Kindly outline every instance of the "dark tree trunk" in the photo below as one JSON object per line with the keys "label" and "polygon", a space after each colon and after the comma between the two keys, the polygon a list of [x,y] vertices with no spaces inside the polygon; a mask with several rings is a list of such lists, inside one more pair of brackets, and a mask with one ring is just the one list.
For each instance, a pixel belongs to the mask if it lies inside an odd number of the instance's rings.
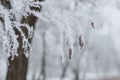
{"label": "dark tree trunk", "polygon": [[[22,45],[22,37],[20,33],[16,28],[15,31],[18,36],[19,34],[18,40],[19,44],[20,44],[18,49],[18,53],[19,55],[18,56],[13,59],[15,60],[10,60],[12,58],[9,58],[9,61],[10,64],[8,68],[8,71],[6,80],[26,80],[26,76],[28,64],[28,59],[25,55],[24,53],[24,49],[22,47],[23,43]],[[37,19],[37,17],[33,15],[31,15],[26,18],[23,17],[23,19],[21,23],[26,23],[35,28],[32,29],[36,28],[34,27]],[[9,0],[1,0],[1,4],[8,9],[11,9],[12,8],[10,3]],[[24,32],[25,36],[28,37],[28,32],[26,28],[25,27],[21,27],[23,32]],[[36,7],[31,7],[31,10],[35,10],[39,11],[42,10]],[[32,38],[28,40],[30,41],[29,42],[31,43]],[[0,18],[1,21],[3,22],[2,18]],[[44,0],[40,0],[38,1],[42,1]]]}
{"label": "dark tree trunk", "polygon": [[[25,55],[24,53],[24,49],[22,47],[22,38],[20,34],[17,30],[15,30],[17,35],[18,33],[19,35],[19,36],[18,40],[20,45],[19,44],[18,53],[19,54],[16,58],[15,56],[15,59],[11,61],[12,60],[9,60],[10,66],[8,67],[7,80],[26,80],[26,76],[28,64],[28,59]],[[25,20],[24,18],[23,21],[24,23],[28,23],[30,26],[34,26],[37,18],[35,16],[31,15],[32,16],[28,16]],[[24,27],[22,27],[22,29],[26,36],[27,38],[28,32],[27,34],[27,29]],[[29,39],[30,44],[31,43],[31,39]]]}
{"label": "dark tree trunk", "polygon": [[[10,60],[10,59],[9,57],[9,62],[10,64],[8,68],[8,71],[6,80],[26,80],[27,67],[28,63],[28,59],[25,55],[24,53],[24,49],[22,47],[22,37],[20,33],[16,28],[15,31],[18,36],[19,34],[18,40],[19,44],[20,44],[18,49],[18,53],[19,55],[18,56],[13,59],[15,60]],[[29,16],[26,18],[23,17],[22,23],[26,23],[29,24],[29,25],[34,27],[35,23],[37,19],[38,18],[32,15],[30,16]],[[11,5],[9,1],[7,0],[1,0],[1,4],[8,9],[11,9]],[[28,32],[26,28],[24,27],[22,27],[23,32],[25,33],[26,37],[28,36]],[[31,9],[37,9],[38,11],[38,8],[31,7]],[[29,39],[30,44],[31,43],[31,39]],[[1,18],[0,20],[2,20]]]}
{"label": "dark tree trunk", "polygon": [[[19,48],[18,52],[19,50],[19,56],[17,57],[15,57],[15,59],[11,61],[12,60],[9,60],[10,66],[8,68],[7,79],[5,80],[25,80],[26,79],[26,75],[27,69],[28,60],[25,55],[24,56],[23,49],[21,48]],[[20,38],[19,40],[21,40]]]}

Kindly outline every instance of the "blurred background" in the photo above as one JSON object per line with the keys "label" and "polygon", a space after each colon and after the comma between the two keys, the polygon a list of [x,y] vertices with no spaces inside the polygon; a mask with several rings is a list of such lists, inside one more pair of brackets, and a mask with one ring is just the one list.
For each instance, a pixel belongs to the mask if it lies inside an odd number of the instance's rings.
{"label": "blurred background", "polygon": [[[28,64],[26,75],[26,80],[120,80],[120,60],[120,34],[119,36],[120,30],[120,0],[46,0],[42,2],[42,8],[40,16],[35,25],[35,30],[34,35],[32,41],[32,50],[28,58],[29,59]],[[0,59],[0,80],[6,80],[7,70],[8,69],[7,65],[8,63],[7,58],[3,57],[1,58]],[[82,36],[84,45],[82,48],[79,44],[79,37]],[[72,52],[71,59],[69,59],[69,50],[71,50],[67,47],[72,47]],[[68,40],[70,44],[66,45],[67,44],[67,40]]]}

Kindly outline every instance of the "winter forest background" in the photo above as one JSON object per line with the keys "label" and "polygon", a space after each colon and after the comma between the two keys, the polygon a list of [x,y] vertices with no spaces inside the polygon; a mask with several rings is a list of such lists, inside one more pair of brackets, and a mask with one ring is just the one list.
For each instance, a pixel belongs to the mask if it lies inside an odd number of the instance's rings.
{"label": "winter forest background", "polygon": [[120,80],[120,51],[120,34],[119,36],[120,30],[120,0],[0,0],[0,80]]}

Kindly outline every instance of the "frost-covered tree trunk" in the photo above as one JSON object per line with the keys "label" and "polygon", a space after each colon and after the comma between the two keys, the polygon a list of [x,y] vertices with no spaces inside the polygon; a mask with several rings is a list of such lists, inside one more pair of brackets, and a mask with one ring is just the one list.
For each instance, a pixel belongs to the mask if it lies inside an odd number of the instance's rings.
{"label": "frost-covered tree trunk", "polygon": [[[7,80],[25,80],[26,78],[27,67],[28,63],[28,59],[25,55],[24,52],[24,48],[22,48],[22,44],[23,46],[22,41],[22,37],[16,29],[16,33],[20,35],[18,39],[18,41],[20,44],[18,50],[18,52],[19,56],[17,57],[15,57],[15,59],[11,61],[12,60],[8,60],[10,61],[10,66],[8,68]],[[34,26],[37,18],[35,16],[31,15],[32,16],[28,16],[25,20],[24,18],[23,21],[24,23],[28,23],[30,26]],[[26,28],[24,27],[22,28],[23,32],[27,35],[25,36],[29,36],[26,34],[28,34]],[[29,39],[29,42],[31,42],[31,39]]]}
{"label": "frost-covered tree trunk", "polygon": [[[16,29],[19,27],[14,27],[13,29],[16,35],[18,35],[17,41],[19,44],[17,51],[18,56],[14,56],[14,58],[15,59],[11,60],[13,56],[9,56],[9,64],[10,64],[8,68],[7,79],[5,80],[26,80],[26,76],[28,61],[28,59],[24,53],[26,52],[26,49],[24,48],[26,43],[26,40],[24,43],[25,38],[25,36],[29,44],[30,43],[31,43],[32,38],[33,37],[29,38],[29,33],[28,28],[23,25],[23,26],[20,27],[20,29]],[[20,23],[27,24],[30,26],[28,27],[33,27],[34,30],[35,26],[34,28],[37,18],[35,15],[31,14],[30,13],[27,17],[23,16],[20,16],[23,18],[21,22]],[[8,12],[12,11],[12,3],[8,0],[1,0],[1,5],[3,6],[3,10],[6,9],[4,10],[8,10]],[[36,4],[39,3],[37,2],[32,6],[29,5],[31,4],[27,5],[30,7],[30,10],[35,10],[36,12],[36,10],[40,11],[40,9],[38,8],[39,5]],[[14,17],[12,21],[11,19],[11,23],[13,21],[16,21],[16,19],[15,15],[12,14],[13,18]],[[4,23],[6,22],[3,16],[2,18],[1,16],[0,20]],[[26,46],[28,50],[29,52],[29,46]],[[15,54],[13,53],[9,52],[11,53],[7,53],[10,54]],[[36,5],[38,6],[36,7],[33,7]],[[41,1],[43,0],[38,0]],[[28,6],[27,8],[29,9]],[[12,45],[11,48],[13,47]],[[7,16],[9,16],[8,14]]]}

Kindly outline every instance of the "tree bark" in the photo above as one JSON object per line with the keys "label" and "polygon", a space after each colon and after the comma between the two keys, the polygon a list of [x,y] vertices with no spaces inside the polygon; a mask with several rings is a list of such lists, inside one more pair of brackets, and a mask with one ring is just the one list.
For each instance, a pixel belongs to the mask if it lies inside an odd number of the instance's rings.
{"label": "tree bark", "polygon": [[[16,28],[15,31],[18,36],[19,34],[18,40],[19,44],[18,53],[19,55],[18,56],[13,59],[15,60],[10,60],[12,58],[9,58],[9,60],[10,66],[8,67],[8,71],[6,80],[26,80],[26,76],[28,64],[28,59],[25,55],[24,53],[24,49],[22,47],[23,43],[22,45],[22,37],[20,33]],[[34,28],[37,18],[37,17],[33,15],[31,15],[26,18],[23,17],[23,19],[21,23],[26,23],[33,27],[34,30],[35,26]],[[1,4],[8,9],[9,9],[13,8],[11,6],[11,4],[9,0],[1,0]],[[28,32],[26,28],[25,27],[21,27],[23,32],[24,32],[25,36],[28,37]],[[31,7],[30,6],[31,10],[39,11],[42,10],[36,7]],[[28,40],[30,41],[29,42],[31,43],[32,38]],[[3,22],[2,18],[0,18],[1,21]],[[40,0],[38,1],[42,1],[44,0]]]}
{"label": "tree bark", "polygon": [[[16,30],[15,30],[17,35],[18,33],[19,35],[18,41],[20,45],[19,44],[18,53],[19,55],[17,57],[16,56],[14,60],[11,60],[9,59],[10,66],[8,67],[7,80],[26,80],[26,76],[28,64],[28,59],[25,55],[24,53],[24,49],[22,47],[22,37],[18,31]],[[25,20],[24,18],[23,21],[24,23],[28,23],[30,26],[34,26],[37,19],[35,16],[31,15],[32,16],[28,16]],[[26,36],[28,35],[27,30],[25,27],[22,27],[22,29]],[[29,39],[30,44],[31,43],[31,39]]]}
{"label": "tree bark", "polygon": [[[8,71],[6,80],[26,80],[26,76],[28,64],[28,59],[25,55],[24,53],[24,49],[22,47],[23,43],[22,45],[22,37],[20,33],[16,28],[15,31],[18,36],[19,34],[18,40],[19,44],[18,53],[19,55],[18,56],[13,59],[15,60],[10,60],[10,59],[9,57],[9,62],[10,64],[8,68]],[[29,25],[34,27],[37,19],[37,17],[33,15],[31,15],[26,18],[23,17],[22,23],[25,23],[29,24]],[[7,0],[1,0],[1,4],[8,9],[11,9],[12,8],[10,2]],[[24,27],[22,27],[22,29],[26,37],[28,36],[28,32],[26,28]],[[31,7],[31,11],[33,9],[37,10],[41,10],[40,9],[33,7]],[[29,42],[31,43],[32,37],[30,40],[29,38]],[[3,20],[1,19],[0,19],[1,21]]]}

